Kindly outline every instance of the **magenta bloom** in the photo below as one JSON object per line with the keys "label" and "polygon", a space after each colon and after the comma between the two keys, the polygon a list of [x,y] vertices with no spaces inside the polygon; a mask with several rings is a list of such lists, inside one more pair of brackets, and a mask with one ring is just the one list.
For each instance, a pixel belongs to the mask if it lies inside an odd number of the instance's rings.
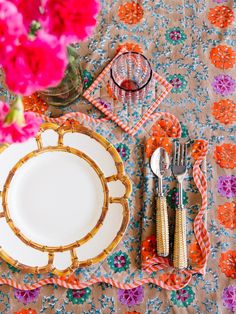
{"label": "magenta bloom", "polygon": [[32,0],[28,1],[24,0],[8,0],[10,1],[15,4],[15,5],[20,13],[21,13],[23,17],[23,21],[27,30],[29,30],[30,25],[34,19],[35,20],[38,21],[41,15],[40,11],[39,9],[41,4],[41,0]]}
{"label": "magenta bloom", "polygon": [[91,33],[96,23],[96,16],[99,10],[99,3],[95,0],[43,0],[43,7],[45,11],[45,16],[41,23],[44,27],[45,31],[64,39],[67,44],[80,41],[86,39]]}
{"label": "magenta bloom", "polygon": [[13,50],[8,54],[3,65],[6,77],[6,82],[10,90],[17,94],[26,95],[30,95],[35,92],[50,87],[57,85],[62,80],[67,64],[67,53],[65,49],[54,36],[47,34],[40,30],[34,40],[29,40],[26,38],[22,39],[21,45],[15,46]]}
{"label": "magenta bloom", "polygon": [[100,104],[102,104],[104,108],[111,112],[112,112],[113,108],[112,110],[112,106],[110,102],[107,102],[100,98],[98,99]]}
{"label": "magenta bloom", "polygon": [[27,33],[26,32],[23,23],[22,15],[18,12],[17,8],[14,4],[9,1],[6,1],[0,0],[0,61],[1,65],[4,62],[6,55],[12,48],[12,44],[16,43],[20,36]]}
{"label": "magenta bloom", "polygon": [[223,304],[225,307],[233,312],[235,312],[236,310],[236,286],[231,285],[227,287],[223,290],[222,298],[223,300]]}
{"label": "magenta bloom", "polygon": [[131,289],[124,290],[120,289],[118,289],[118,297],[120,302],[125,305],[129,306],[133,306],[141,303],[144,297],[144,293],[143,288],[144,287],[140,286],[139,287]]}
{"label": "magenta bloom", "polygon": [[7,1],[0,0],[0,42],[5,42],[10,38],[16,38],[23,34],[26,34],[26,32],[23,25],[23,21],[22,16],[18,11],[17,7],[12,3],[11,2],[6,0]]}
{"label": "magenta bloom", "polygon": [[218,192],[222,195],[221,196],[229,198],[234,197],[236,196],[236,177],[232,175],[230,176],[221,176],[218,178],[217,185]]}
{"label": "magenta bloom", "polygon": [[212,83],[213,90],[218,94],[219,94],[223,96],[227,96],[231,94],[235,91],[236,86],[236,82],[235,81],[231,76],[223,74],[221,74],[219,75],[214,77],[214,79]]}
{"label": "magenta bloom", "polygon": [[26,290],[26,291],[14,288],[14,295],[17,300],[25,304],[28,304],[37,300],[38,297],[40,292],[40,288],[39,288],[32,290]]}
{"label": "magenta bloom", "polygon": [[16,122],[9,125],[4,124],[4,122],[5,118],[9,111],[9,106],[5,103],[0,101],[0,143],[8,143],[10,144],[23,142],[36,135],[42,122],[41,118],[37,118],[33,112],[26,112],[24,113],[25,123],[21,126],[16,123]]}

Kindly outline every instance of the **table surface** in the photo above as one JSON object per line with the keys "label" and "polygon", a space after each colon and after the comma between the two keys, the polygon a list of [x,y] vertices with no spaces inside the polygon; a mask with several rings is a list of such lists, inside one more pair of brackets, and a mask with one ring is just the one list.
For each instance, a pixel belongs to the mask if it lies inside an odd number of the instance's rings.
{"label": "table surface", "polygon": [[[168,80],[173,86],[172,91],[160,105],[158,110],[172,112],[181,122],[186,133],[195,138],[203,138],[209,141],[209,152],[207,161],[208,173],[208,218],[207,223],[211,241],[211,251],[206,268],[206,276],[195,275],[190,284],[180,291],[167,291],[151,284],[143,286],[143,294],[135,305],[129,307],[120,301],[117,289],[104,284],[97,284],[84,291],[86,297],[78,304],[73,304],[66,289],[55,286],[48,286],[20,296],[10,286],[0,286],[0,313],[12,313],[31,308],[38,313],[137,313],[232,313],[232,309],[236,310],[236,286],[234,282],[236,277],[235,218],[236,203],[232,199],[236,194],[235,169],[236,165],[235,114],[235,94],[236,84],[234,80],[236,59],[234,50],[235,42],[235,28],[229,13],[235,6],[232,0],[188,1],[163,1],[145,0],[136,2],[115,0],[101,0],[102,9],[98,19],[98,24],[93,36],[88,41],[80,45],[81,64],[88,82],[95,78],[114,56],[121,45],[137,51],[142,51],[149,59],[154,70]],[[88,104],[78,100],[63,111],[88,111],[91,115],[98,112]],[[3,260],[0,264],[2,268],[1,273],[2,278],[17,278],[17,270],[7,265]],[[25,274],[24,283],[30,282],[36,279],[33,275]],[[2,98],[9,98],[9,93],[1,87]],[[222,11],[222,6],[228,7]]]}

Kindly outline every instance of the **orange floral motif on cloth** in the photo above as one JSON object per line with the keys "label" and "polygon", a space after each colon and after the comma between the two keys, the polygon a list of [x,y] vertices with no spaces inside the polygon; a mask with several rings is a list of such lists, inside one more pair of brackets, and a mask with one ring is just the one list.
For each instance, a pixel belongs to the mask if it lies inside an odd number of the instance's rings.
{"label": "orange floral motif on cloth", "polygon": [[233,10],[226,6],[217,6],[215,7],[210,9],[208,16],[209,21],[215,26],[220,28],[224,28],[228,26],[232,23],[234,19],[234,15]]}
{"label": "orange floral motif on cloth", "polygon": [[125,314],[142,314],[139,312],[133,311],[131,312],[125,312]]}
{"label": "orange floral motif on cloth", "polygon": [[125,43],[120,45],[119,44],[116,51],[118,52],[122,50],[123,49],[127,49],[125,50],[135,52],[139,53],[143,53],[143,51],[141,47],[140,46],[140,45],[133,43],[127,43],[129,42]]}
{"label": "orange floral motif on cloth", "polygon": [[182,280],[181,277],[176,274],[172,273],[164,273],[166,274],[162,274],[159,278],[161,281],[170,286],[177,285],[175,284],[180,284]]}
{"label": "orange floral motif on cloth", "polygon": [[36,314],[38,313],[34,310],[30,308],[28,309],[23,309],[17,312],[14,312],[14,314]]}
{"label": "orange floral motif on cloth", "polygon": [[177,130],[173,122],[173,121],[170,120],[160,119],[153,125],[152,130],[152,134],[153,136],[166,137],[176,137],[177,135]]}
{"label": "orange floral motif on cloth", "polygon": [[199,140],[195,141],[192,147],[192,154],[191,152],[192,157],[196,160],[201,156],[203,151],[204,151],[206,144],[204,140]]}
{"label": "orange floral motif on cloth", "polygon": [[71,129],[72,128],[80,125],[79,121],[74,119],[67,119],[67,120],[63,122],[61,126],[66,129],[70,128],[68,129]]}
{"label": "orange floral motif on cloth", "polygon": [[221,269],[222,272],[228,277],[230,277],[234,279],[236,278],[236,251],[230,250],[221,254],[219,265]]}
{"label": "orange floral motif on cloth", "polygon": [[154,235],[152,235],[146,238],[146,239],[142,241],[141,250],[141,254],[143,262],[144,261],[150,259],[154,257],[156,257],[156,236]]}
{"label": "orange floral motif on cloth", "polygon": [[215,147],[214,156],[214,158],[221,168],[232,169],[236,167],[236,144],[233,144],[225,143],[223,144]]}
{"label": "orange floral motif on cloth", "polygon": [[232,48],[225,45],[220,45],[211,49],[210,56],[211,61],[217,68],[224,69],[228,69],[233,68],[234,65],[236,61],[236,54]]}
{"label": "orange floral motif on cloth", "polygon": [[169,138],[167,137],[151,136],[147,141],[145,151],[146,149],[146,154],[148,158],[150,158],[155,150],[159,147],[161,147],[165,148],[166,152],[169,154],[171,153],[172,145],[172,144]]}
{"label": "orange floral motif on cloth", "polygon": [[142,18],[144,13],[143,9],[140,4],[139,4],[135,2],[126,2],[126,3],[120,6],[119,9],[118,15],[119,15],[120,20],[127,24],[135,24],[139,22]]}
{"label": "orange floral motif on cloth", "polygon": [[113,93],[113,91],[109,83],[107,83],[107,92],[110,98],[114,99],[112,100],[117,100],[117,99]]}
{"label": "orange floral motif on cloth", "polygon": [[75,285],[79,283],[78,279],[73,275],[75,274],[73,274],[69,276],[60,276],[59,279],[63,281],[65,281],[70,284],[75,284]]}
{"label": "orange floral motif on cloth", "polygon": [[200,247],[197,241],[195,240],[190,246],[189,253],[189,257],[193,263],[194,264],[201,264],[202,259],[202,255]]}
{"label": "orange floral motif on cloth", "polygon": [[236,103],[228,99],[224,99],[217,102],[216,101],[213,105],[212,110],[212,114],[214,115],[215,119],[225,124],[230,124],[236,121]]}
{"label": "orange floral motif on cloth", "polygon": [[27,111],[31,111],[36,113],[43,114],[47,111],[48,107],[48,104],[40,98],[38,94],[33,94],[30,96],[24,96],[23,98],[24,110]]}
{"label": "orange floral motif on cloth", "polygon": [[217,217],[220,222],[223,226],[227,228],[232,229],[236,228],[236,202],[228,202],[226,203],[218,206],[217,211]]}

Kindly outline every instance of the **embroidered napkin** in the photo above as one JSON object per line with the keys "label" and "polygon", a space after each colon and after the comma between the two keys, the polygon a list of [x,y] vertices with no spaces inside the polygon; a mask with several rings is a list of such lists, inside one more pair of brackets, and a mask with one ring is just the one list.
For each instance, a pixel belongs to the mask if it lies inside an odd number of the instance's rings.
{"label": "embroidered napkin", "polygon": [[143,269],[149,273],[158,272],[158,277],[164,284],[169,286],[184,285],[190,280],[193,273],[197,273],[204,274],[206,262],[210,251],[210,243],[209,238],[204,221],[204,217],[207,206],[207,187],[205,175],[205,161],[207,150],[207,142],[200,139],[190,141],[187,134],[182,135],[186,137],[179,139],[184,142],[189,142],[188,148],[187,173],[184,181],[183,202],[186,209],[187,225],[186,223],[187,233],[187,242],[188,268],[181,271],[175,270],[172,263],[173,257],[173,253],[175,222],[175,211],[178,206],[178,183],[172,174],[170,169],[167,171],[163,181],[165,194],[167,199],[170,241],[170,253],[168,257],[164,258],[157,255],[156,248],[156,212],[157,190],[157,178],[152,172],[150,166],[150,157],[157,147],[161,147],[165,148],[171,158],[173,155],[173,143],[180,134],[177,122],[174,116],[164,114],[165,120],[160,116],[158,120],[150,121],[145,127],[146,135],[144,141],[145,150],[143,172],[144,170],[143,201],[142,230],[142,242],[141,246],[142,264]]}

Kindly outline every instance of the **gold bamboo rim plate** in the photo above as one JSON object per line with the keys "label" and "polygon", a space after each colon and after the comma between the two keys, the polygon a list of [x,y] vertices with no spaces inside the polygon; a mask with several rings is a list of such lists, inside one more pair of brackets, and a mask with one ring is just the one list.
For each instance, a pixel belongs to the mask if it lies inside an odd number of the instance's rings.
{"label": "gold bamboo rim plate", "polygon": [[22,144],[16,144],[2,147],[0,157],[0,184],[2,203],[2,209],[0,213],[0,256],[10,264],[30,273],[51,272],[60,276],[72,272],[75,268],[88,266],[103,260],[117,245],[123,236],[129,221],[128,198],[131,192],[131,184],[124,171],[124,167],[121,157],[113,146],[102,136],[81,125],[65,126],[60,127],[51,123],[44,123],[37,137]]}

